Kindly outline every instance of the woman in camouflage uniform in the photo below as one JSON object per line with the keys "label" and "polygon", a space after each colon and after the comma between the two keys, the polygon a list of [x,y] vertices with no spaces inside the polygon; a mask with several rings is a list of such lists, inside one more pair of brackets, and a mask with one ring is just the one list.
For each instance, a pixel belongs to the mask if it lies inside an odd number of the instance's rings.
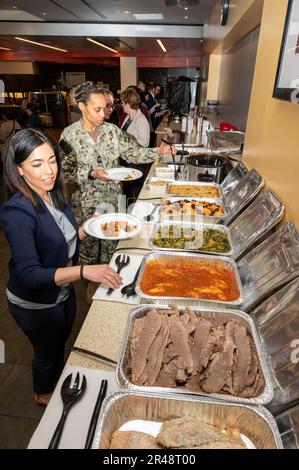
{"label": "woman in camouflage uniform", "polygon": [[[60,147],[63,153],[62,165],[66,182],[71,185],[73,190],[72,197],[73,209],[79,224],[92,216],[97,206],[107,203],[112,204],[117,213],[118,201],[121,190],[121,184],[109,181],[105,170],[118,166],[118,160],[120,156],[128,162],[137,163],[149,163],[159,158],[159,154],[169,153],[169,147],[163,145],[157,149],[144,148],[129,140],[128,135],[111,123],[104,122],[106,101],[103,89],[98,89],[93,82],[87,82],[78,86],[73,95],[74,101],[82,113],[82,119],[65,128],[60,138]],[[80,258],[83,263],[96,263],[99,259],[103,262],[108,263],[115,248],[114,241],[101,241],[101,248],[99,257],[99,240],[88,237],[80,246]]]}

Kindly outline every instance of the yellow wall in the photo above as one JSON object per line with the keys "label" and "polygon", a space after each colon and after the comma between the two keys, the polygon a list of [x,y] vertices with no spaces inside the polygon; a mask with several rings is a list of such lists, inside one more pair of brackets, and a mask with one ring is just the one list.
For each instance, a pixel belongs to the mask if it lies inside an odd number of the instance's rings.
{"label": "yellow wall", "polygon": [[298,187],[299,177],[299,145],[298,141],[299,123],[299,106],[291,103],[272,98],[273,91],[281,44],[288,0],[265,0],[261,28],[253,86],[249,112],[243,158],[245,164],[251,168],[255,167],[265,178],[267,183],[283,201],[287,209],[286,218],[293,221],[299,229],[299,191]]}
{"label": "yellow wall", "polygon": [[222,56],[220,55],[213,54],[210,56],[209,63],[209,76],[208,81],[207,96],[207,100],[217,100],[218,98],[219,81],[220,77],[221,67],[221,62]]}

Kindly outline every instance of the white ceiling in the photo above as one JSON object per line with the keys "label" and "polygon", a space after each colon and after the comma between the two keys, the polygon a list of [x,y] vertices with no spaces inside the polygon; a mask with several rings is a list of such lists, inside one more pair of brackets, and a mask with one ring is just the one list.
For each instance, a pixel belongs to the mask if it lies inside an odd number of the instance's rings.
{"label": "white ceiling", "polygon": [[[138,55],[150,55],[163,57],[163,53],[156,42],[156,38],[161,38],[166,46],[168,53],[173,56],[190,57],[198,54],[200,49],[203,30],[202,26],[208,22],[217,0],[11,0],[0,0],[0,46],[12,49],[9,53],[0,49],[0,60],[31,60],[41,60],[47,50],[52,57],[52,52],[39,46],[22,43],[14,39],[14,35],[66,49],[72,54],[83,57],[93,56],[106,57],[114,54],[87,41],[86,37],[90,36],[117,50],[121,54],[126,52]],[[134,18],[133,13],[158,13],[163,14],[163,19],[158,20],[140,21]]]}
{"label": "white ceiling", "polygon": [[[159,24],[178,24],[183,25],[198,24],[204,24],[208,22],[215,4],[216,0],[37,0],[15,0],[11,1],[1,0],[0,5],[1,12],[0,13],[2,21],[12,20],[12,12],[18,20],[28,20],[28,14],[31,15],[31,20],[41,21],[84,22],[107,22],[136,23],[141,22],[134,18],[133,13],[159,13],[163,14],[163,19],[157,20],[142,20],[142,23]],[[12,6],[18,7],[18,9],[12,10]],[[186,6],[189,10],[184,10]],[[124,13],[126,11],[132,13]]]}

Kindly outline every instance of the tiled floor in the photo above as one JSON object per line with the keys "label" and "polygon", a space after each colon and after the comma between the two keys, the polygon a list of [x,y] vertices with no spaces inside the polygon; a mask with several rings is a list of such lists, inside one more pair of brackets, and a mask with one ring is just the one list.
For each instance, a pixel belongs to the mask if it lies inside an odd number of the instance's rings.
{"label": "tiled floor", "polygon": [[[33,402],[32,397],[31,368],[32,352],[30,344],[25,336],[15,323],[8,311],[5,295],[5,290],[8,274],[9,248],[3,233],[0,228],[0,339],[4,340],[5,346],[5,363],[0,365],[0,449],[17,449],[26,448],[31,437],[44,411],[44,407],[39,406]],[[89,308],[85,301],[86,293],[86,286],[84,282],[76,284],[77,300],[77,315],[71,336],[67,345],[66,358],[77,336]],[[0,205],[3,200],[3,184],[2,175],[0,175]]]}

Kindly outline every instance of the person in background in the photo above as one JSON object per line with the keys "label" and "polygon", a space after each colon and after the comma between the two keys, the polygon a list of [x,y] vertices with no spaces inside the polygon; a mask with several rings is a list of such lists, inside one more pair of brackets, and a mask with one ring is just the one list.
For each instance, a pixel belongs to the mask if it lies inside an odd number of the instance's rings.
{"label": "person in background", "polygon": [[[148,120],[141,111],[140,107],[141,105],[141,99],[139,93],[132,87],[130,87],[121,93],[120,97],[123,110],[126,116],[122,124],[121,129],[127,132],[130,138],[143,147],[148,147],[150,142],[150,126]],[[128,165],[126,161],[121,160],[121,162],[124,166],[128,166],[140,170],[143,175],[139,180],[123,182],[123,190],[129,204],[135,202],[142,187],[150,168],[151,164],[135,164],[131,163]]]}
{"label": "person in background", "polygon": [[37,112],[35,105],[32,103],[28,103],[26,109],[27,118],[24,121],[23,127],[38,128],[42,129],[44,126]]}
{"label": "person in background", "polygon": [[[148,121],[150,126],[150,130],[152,131],[152,126],[150,116],[145,102],[144,95],[141,94],[139,88],[138,90],[137,86],[130,85],[127,89],[131,89],[135,90],[138,94],[140,98],[141,102],[140,106],[140,110],[144,115]],[[120,127],[121,128],[124,121],[127,115],[126,114],[123,109],[124,108],[121,108],[119,113],[118,122],[118,127]]]}
{"label": "person in background", "polygon": [[156,97],[160,94],[161,90],[161,86],[158,84],[154,83],[154,84],[150,86],[148,94],[146,97],[146,102],[148,110],[150,115],[153,128],[154,132],[160,123],[163,117],[167,112],[166,110],[164,111],[159,111],[160,105]]}
{"label": "person in background", "polygon": [[146,90],[146,86],[144,82],[141,80],[139,80],[137,84],[137,87],[139,91],[141,94],[145,94]]}
{"label": "person in background", "polygon": [[122,92],[120,96],[122,108],[126,116],[120,128],[125,131],[140,145],[144,147],[148,147],[150,139],[150,127],[148,121],[142,112],[140,108],[141,104],[141,100],[139,94],[131,86]]}
{"label": "person in background", "polygon": [[[82,119],[63,130],[60,141],[60,147],[63,154],[62,165],[67,183],[72,186],[72,201],[77,220],[79,224],[93,215],[96,207],[100,204],[111,204],[115,211],[118,206],[118,198],[122,191],[119,183],[109,180],[107,176],[106,170],[118,166],[120,156],[129,163],[148,163],[158,159],[160,154],[170,152],[169,147],[163,145],[157,149],[149,149],[141,147],[130,140],[127,134],[123,132],[115,125],[105,122],[105,109],[107,105],[104,91],[90,81],[78,86],[74,95],[75,103],[79,108],[82,114]],[[115,243],[110,240],[101,241],[99,250],[99,239],[88,238],[81,245],[80,254],[81,262],[96,263],[100,255],[101,262],[109,262],[115,248]]]}
{"label": "person in background", "polygon": [[10,139],[4,161],[4,177],[9,198],[0,211],[0,217],[11,252],[11,259],[9,265],[9,278],[6,292],[9,310],[16,322],[31,342],[34,353],[32,364],[34,399],[38,404],[47,405],[64,366],[64,350],[66,341],[71,331],[76,311],[76,302],[73,283],[82,278],[92,281],[103,282],[113,289],[119,287],[122,279],[113,269],[106,265],[77,265],[79,248],[79,241],[86,237],[82,227],[78,228],[75,218],[65,193],[58,148],[42,131],[35,129],[22,129]]}
{"label": "person in background", "polygon": [[67,94],[65,99],[66,101],[68,112],[68,120],[69,124],[71,124],[77,121],[81,118],[81,114],[79,110],[76,106],[73,105],[73,100],[72,96],[75,90],[76,86],[77,85],[73,85],[69,90]]}
{"label": "person in background", "polygon": [[114,110],[114,97],[113,92],[106,88],[104,88],[102,89],[106,100],[105,117],[105,121],[112,122],[110,121],[111,117],[111,116]]}
{"label": "person in background", "polygon": [[6,143],[10,137],[14,135],[15,132],[21,129],[20,125],[14,117],[14,115],[8,110],[4,110],[0,115],[0,161],[1,159],[1,155],[3,159],[3,157]]}

